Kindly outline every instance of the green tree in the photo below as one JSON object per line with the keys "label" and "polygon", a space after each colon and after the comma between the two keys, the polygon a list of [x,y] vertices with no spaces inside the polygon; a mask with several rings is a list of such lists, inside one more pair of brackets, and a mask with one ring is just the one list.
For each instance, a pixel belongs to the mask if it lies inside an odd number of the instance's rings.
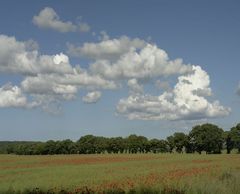
{"label": "green tree", "polygon": [[75,144],[69,139],[67,139],[62,141],[58,141],[56,142],[56,146],[55,150],[56,154],[72,154],[77,153],[77,148]]}
{"label": "green tree", "polygon": [[164,153],[168,151],[167,146],[167,142],[164,140],[152,139],[149,141],[150,147],[151,152],[156,153]]}
{"label": "green tree", "polygon": [[200,153],[203,151],[207,151],[205,152],[209,154],[212,153],[221,153],[221,151],[223,144],[223,130],[217,126],[212,124],[210,124],[206,123],[208,124],[198,125],[194,127],[193,128],[189,134],[190,140],[193,144],[195,151],[198,151],[196,152]]}
{"label": "green tree", "polygon": [[141,153],[145,152],[145,151],[147,148],[147,144],[148,140],[147,138],[142,136],[138,136],[134,134],[126,138],[126,143],[128,152],[131,153],[135,153],[139,152]]}
{"label": "green tree", "polygon": [[232,149],[234,148],[234,143],[232,139],[232,135],[230,131],[225,131],[223,134],[224,142],[225,140],[225,145],[227,152],[227,154],[230,154]]}
{"label": "green tree", "polygon": [[175,145],[174,138],[171,134],[171,136],[168,136],[167,139],[167,143],[169,152],[172,153],[174,148],[175,148]]}
{"label": "green tree", "polygon": [[188,138],[184,133],[180,132],[176,132],[175,134],[174,132],[173,138],[174,144],[176,148],[176,150],[178,153],[182,153],[183,152],[183,148],[186,147],[188,140]]}
{"label": "green tree", "polygon": [[194,146],[192,140],[191,142],[191,138],[187,135],[187,141],[185,147],[185,152],[188,153],[194,153],[195,149],[194,151]]}
{"label": "green tree", "polygon": [[113,138],[109,138],[107,141],[107,152],[110,153],[123,153],[125,148],[125,142],[123,138],[121,137],[117,137]]}
{"label": "green tree", "polygon": [[50,140],[46,142],[42,151],[43,151],[43,154],[47,154],[51,155],[56,154],[56,142],[52,140]]}
{"label": "green tree", "polygon": [[78,152],[81,154],[92,154],[96,153],[95,147],[95,143],[96,139],[95,136],[91,135],[84,135],[86,136],[82,136],[77,142]]}
{"label": "green tree", "polygon": [[231,128],[230,133],[230,137],[233,142],[234,146],[234,148],[238,149],[238,153],[240,153],[240,123],[235,126],[236,127]]}
{"label": "green tree", "polygon": [[103,137],[99,136],[100,137],[95,137],[95,141],[93,147],[94,145],[96,153],[100,154],[101,153],[105,153],[105,152],[107,148],[107,142],[108,138]]}

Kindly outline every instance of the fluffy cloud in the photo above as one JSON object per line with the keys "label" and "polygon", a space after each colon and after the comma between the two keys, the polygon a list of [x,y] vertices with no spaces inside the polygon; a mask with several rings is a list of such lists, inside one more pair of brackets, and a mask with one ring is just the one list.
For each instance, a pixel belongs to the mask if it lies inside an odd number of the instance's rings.
{"label": "fluffy cloud", "polygon": [[[21,42],[16,40],[14,37],[9,37],[4,35],[0,35],[0,73],[14,74],[23,76],[23,80],[20,85],[20,87],[16,86],[20,92],[26,94],[25,98],[27,104],[27,98],[31,97],[36,105],[40,106],[52,103],[55,101],[70,100],[75,98],[79,89],[83,88],[92,90],[97,89],[115,89],[120,86],[113,81],[105,79],[98,75],[91,74],[86,70],[77,65],[75,67],[70,64],[68,56],[62,53],[54,55],[40,55],[37,49],[37,44],[32,41]],[[17,104],[19,104],[19,99],[17,98],[12,98],[12,102],[15,99]],[[11,106],[17,107],[13,102]]]}
{"label": "fluffy cloud", "polygon": [[90,66],[90,71],[94,74],[98,74],[106,79],[115,80],[123,79],[121,80],[130,79],[151,79],[155,77],[189,73],[192,69],[191,65],[187,65],[183,63],[181,59],[170,60],[166,52],[155,45],[154,44],[150,44],[143,40],[137,38],[131,39],[125,36],[123,36],[117,39],[108,39],[108,37],[97,43],[84,43],[82,47],[77,47],[69,43],[68,44],[68,49],[67,53],[73,56],[77,56],[86,57],[93,60],[93,62]]}
{"label": "fluffy cloud", "polygon": [[73,69],[73,73],[71,74],[65,74],[64,76],[60,76],[60,78],[59,78],[61,83],[66,84],[76,85],[80,87],[84,87],[88,89],[117,89],[119,86],[120,85],[111,80],[107,80],[98,75],[92,74],[91,74],[85,70],[84,70],[79,67],[77,67]]}
{"label": "fluffy cloud", "polygon": [[133,39],[131,39],[125,36],[123,36],[118,39],[113,39],[109,40],[107,36],[101,42],[97,43],[84,43],[82,47],[78,47],[74,45],[69,43],[67,44],[68,48],[68,52],[71,56],[82,57],[80,56],[85,57],[96,60],[102,59],[111,60],[115,60],[117,59],[124,54],[129,52],[129,51],[143,48],[146,43],[146,42],[137,38]]}
{"label": "fluffy cloud", "polygon": [[21,86],[24,92],[31,94],[45,94],[57,96],[61,97],[64,99],[70,99],[74,98],[77,93],[78,89],[82,88],[91,89],[116,89],[117,85],[112,81],[105,80],[98,76],[90,75],[85,71],[78,71],[74,68],[72,74],[67,74],[63,75],[57,74],[39,74],[36,76],[29,76],[24,79],[21,84]]}
{"label": "fluffy cloud", "polygon": [[192,71],[192,66],[183,64],[181,59],[169,60],[167,53],[163,50],[159,48],[156,45],[148,44],[146,46],[139,50],[138,49],[132,50],[124,54],[117,60],[113,62],[106,60],[96,60],[90,67],[91,71],[96,74],[99,74],[107,79],[129,79],[133,78],[142,79],[150,79],[155,77],[175,75],[178,74],[184,74]]}
{"label": "fluffy cloud", "polygon": [[46,7],[42,10],[41,10],[39,14],[33,17],[33,23],[40,28],[46,29],[50,29],[55,30],[59,32],[65,33],[66,32],[75,32],[77,31],[86,32],[90,30],[90,26],[86,23],[81,21],[77,24],[73,24],[72,22],[68,21],[65,22],[60,20],[60,18],[56,12],[55,11],[55,10],[49,7]]}
{"label": "fluffy cloud", "polygon": [[0,88],[0,106],[1,108],[6,107],[24,107],[28,106],[27,99],[24,95],[19,87],[15,86],[12,86],[10,83],[5,85]]}
{"label": "fluffy cloud", "polygon": [[61,97],[61,98],[66,100],[73,99],[75,96],[77,92],[77,87],[72,85],[68,85],[59,83],[58,80],[53,77],[44,75],[39,75],[35,77],[28,77],[23,80],[21,84],[21,89],[22,87],[23,91],[29,94],[36,95],[42,95],[46,96],[46,95],[50,96]]}
{"label": "fluffy cloud", "polygon": [[125,36],[123,36],[117,39],[108,39],[108,37],[97,43],[84,43],[82,47],[77,47],[71,44],[68,44],[68,53],[73,56],[80,56],[89,58],[93,60],[93,63],[89,66],[92,73],[100,75],[107,79],[131,79],[135,78],[140,79],[150,79],[156,77],[163,76],[167,76],[179,74],[184,74],[192,71],[191,65],[187,65],[183,63],[181,59],[170,60],[166,52],[155,45],[146,42],[137,38],[131,39]]}
{"label": "fluffy cloud", "polygon": [[[69,64],[69,60],[67,56],[61,53],[56,55],[40,55],[38,51],[33,46],[29,47],[29,41],[23,42],[18,41],[13,37],[9,37],[4,35],[0,35],[0,73],[10,73],[28,75],[26,74],[34,75],[32,74],[44,73],[48,74],[49,73],[71,73],[72,69],[71,65]],[[35,50],[28,50],[33,49]]]}
{"label": "fluffy cloud", "polygon": [[[209,102],[205,96],[209,96],[211,89],[209,88],[210,80],[208,74],[198,66],[193,66],[194,73],[178,77],[178,82],[175,86],[172,92],[164,92],[161,96],[141,95],[131,95],[125,99],[121,99],[118,104],[117,109],[118,113],[126,116],[130,119],[151,120],[158,120],[162,119],[171,120],[193,120],[226,116],[230,113],[230,109],[220,105],[219,101]],[[197,91],[203,91],[200,95]]]}
{"label": "fluffy cloud", "polygon": [[[129,91],[129,97],[120,100],[117,106],[117,112],[131,119],[152,120],[181,120],[211,118],[229,115],[230,109],[222,106],[217,100],[212,102],[207,98],[213,94],[210,87],[210,80],[208,74],[198,66],[184,64],[181,59],[170,60],[165,51],[159,48],[155,45],[139,39],[131,39],[127,37],[122,37],[110,40],[108,36],[97,43],[86,43],[81,47],[74,47],[69,46],[69,52],[92,60],[88,68],[83,69],[78,65],[71,65],[68,56],[62,53],[54,55],[40,55],[37,44],[33,41],[20,42],[13,37],[0,35],[0,73],[4,73],[21,75],[23,78],[19,86],[6,85],[0,88],[0,107],[34,107],[38,106],[49,112],[57,112],[62,101],[75,99],[80,90],[92,91],[81,99],[86,103],[96,103],[100,98],[102,94],[102,90],[115,90],[127,84]],[[155,86],[163,91],[162,95],[156,96],[148,94],[144,94],[144,89],[145,83],[155,83]],[[172,90],[167,79],[178,75],[178,81]]]}
{"label": "fluffy cloud", "polygon": [[[69,58],[62,53],[54,55],[40,55],[38,51],[38,47],[36,43],[32,41],[21,42],[16,40],[15,37],[9,37],[4,35],[0,35],[0,73],[14,74],[24,76],[24,80],[21,85],[21,87],[15,86],[5,86],[2,90],[3,99],[2,104],[7,104],[7,106],[18,107],[30,107],[40,105],[38,101],[40,95],[45,96],[61,96],[62,99],[68,99],[73,98],[77,91],[76,87],[71,85],[65,84],[60,84],[53,82],[49,82],[49,79],[44,79],[44,77],[55,76],[63,76],[67,74],[72,74],[74,70],[69,62]],[[33,101],[29,103],[27,99],[30,97],[33,97]],[[9,97],[9,101],[5,100]]]}
{"label": "fluffy cloud", "polygon": [[93,92],[86,93],[88,94],[81,99],[86,103],[96,103],[101,97],[101,92],[97,91],[93,91]]}
{"label": "fluffy cloud", "polygon": [[127,84],[131,92],[136,93],[143,93],[144,92],[143,87],[144,86],[139,84],[137,79],[129,79]]}

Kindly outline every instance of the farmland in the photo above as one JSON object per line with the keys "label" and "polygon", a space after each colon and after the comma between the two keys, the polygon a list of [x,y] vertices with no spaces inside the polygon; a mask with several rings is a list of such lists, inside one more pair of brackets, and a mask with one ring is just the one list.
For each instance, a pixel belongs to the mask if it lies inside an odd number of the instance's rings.
{"label": "farmland", "polygon": [[93,191],[100,192],[104,190],[119,189],[126,191],[126,192],[134,189],[149,188],[160,190],[169,191],[169,193],[192,193],[200,193],[237,194],[240,190],[240,155],[236,154],[222,154],[218,155],[194,154],[170,154],[107,154],[85,155],[57,155],[35,156],[0,155],[0,191],[5,194],[8,190],[21,191],[28,189],[39,188],[43,190],[48,190],[59,191],[63,189],[70,191],[79,191],[83,188],[87,187]]}

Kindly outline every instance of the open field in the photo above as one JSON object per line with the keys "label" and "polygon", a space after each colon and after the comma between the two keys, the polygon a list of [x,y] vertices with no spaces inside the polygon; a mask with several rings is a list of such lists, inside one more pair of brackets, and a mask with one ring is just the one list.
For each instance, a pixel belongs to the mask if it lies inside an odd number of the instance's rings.
{"label": "open field", "polygon": [[28,156],[6,155],[0,155],[0,191],[4,193],[8,190],[23,190],[27,188],[31,189],[36,187],[44,190],[53,189],[57,190],[64,189],[74,191],[85,186],[95,191],[120,188],[126,191],[136,188],[146,187],[158,189],[163,189],[171,191],[175,189],[181,193],[213,193],[223,194],[240,193],[240,155],[234,154],[228,155],[224,154],[220,155],[176,154],[123,154],[107,155],[64,155],[42,156]]}

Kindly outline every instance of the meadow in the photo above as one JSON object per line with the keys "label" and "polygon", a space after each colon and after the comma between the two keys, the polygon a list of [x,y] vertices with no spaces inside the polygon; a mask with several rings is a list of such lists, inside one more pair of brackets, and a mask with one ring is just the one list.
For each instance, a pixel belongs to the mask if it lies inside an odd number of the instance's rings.
{"label": "meadow", "polygon": [[58,193],[64,190],[67,193],[104,193],[104,191],[117,191],[120,193],[138,193],[152,193],[166,193],[186,194],[190,193],[207,194],[240,194],[240,155],[236,154],[221,154],[217,155],[195,154],[99,154],[97,155],[57,155],[35,156],[0,155],[0,193],[13,193],[13,191],[21,193],[27,189],[32,190],[38,190]]}

